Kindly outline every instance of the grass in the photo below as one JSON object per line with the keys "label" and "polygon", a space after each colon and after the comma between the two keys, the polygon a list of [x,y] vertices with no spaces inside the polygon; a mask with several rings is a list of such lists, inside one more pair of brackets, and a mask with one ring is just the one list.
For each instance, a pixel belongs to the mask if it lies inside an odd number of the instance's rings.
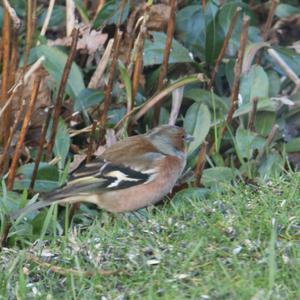
{"label": "grass", "polygon": [[[0,257],[0,299],[192,299],[300,299],[300,208],[299,177],[294,174],[288,178],[259,187],[243,186],[227,187],[224,193],[211,193],[205,198],[182,198],[139,213],[113,216],[102,212],[95,213],[96,219],[82,210],[77,214],[66,236],[57,234],[62,230],[56,226],[55,233],[48,235],[23,249],[15,247],[3,250]],[[99,269],[124,271],[123,273],[109,276],[102,276],[97,273]],[[64,275],[51,271],[41,262],[48,262],[63,269]],[[28,257],[29,252],[41,258],[38,263]],[[87,276],[84,271],[92,271],[92,276]]]}

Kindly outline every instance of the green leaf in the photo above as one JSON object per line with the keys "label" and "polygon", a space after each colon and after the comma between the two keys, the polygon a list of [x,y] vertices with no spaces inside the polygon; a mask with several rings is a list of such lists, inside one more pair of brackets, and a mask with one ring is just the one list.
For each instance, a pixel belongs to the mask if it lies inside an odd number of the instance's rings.
{"label": "green leaf", "polygon": [[127,103],[132,103],[132,86],[130,77],[124,64],[119,60],[118,63],[119,68],[121,76],[121,78],[124,84],[126,91]]}
{"label": "green leaf", "polygon": [[201,182],[207,187],[220,185],[218,184],[222,183],[230,183],[236,176],[236,169],[225,167],[215,167],[213,168],[206,169],[203,171],[202,180]]}
{"label": "green leaf", "polygon": [[[47,70],[58,86],[60,82],[63,72],[63,70],[67,60],[67,55],[57,47],[53,47],[45,45],[42,45],[38,47],[37,46],[36,51],[38,56],[45,56],[45,61],[42,63],[46,70]],[[79,95],[80,91],[84,89],[85,87],[82,74],[80,69],[77,64],[73,62],[69,75],[66,87],[66,92],[73,100]]]}
{"label": "green leaf", "polygon": [[82,0],[75,0],[75,4],[78,11],[82,19],[85,23],[90,23],[89,16],[88,17],[88,12],[83,3]]}
{"label": "green leaf", "polygon": [[[34,189],[35,191],[44,192],[48,192],[53,190],[59,187],[59,183],[56,181],[39,179],[35,181]],[[15,190],[19,190],[28,189],[30,184],[31,180],[30,178],[23,178],[25,179],[15,180],[13,189]]]}
{"label": "green leaf", "polygon": [[54,154],[60,158],[59,163],[59,168],[62,169],[64,168],[66,158],[68,154],[70,145],[70,137],[68,131],[68,129],[66,123],[62,120],[64,119],[60,118],[57,130],[54,147],[53,150]]}
{"label": "green leaf", "polygon": [[[104,5],[99,12],[96,17],[93,26],[94,28],[98,28],[105,25],[106,24],[116,24],[120,14],[120,1],[114,0],[107,0]],[[122,17],[122,19],[121,23],[123,23],[126,19],[129,13],[129,7],[128,3],[126,3]]]}
{"label": "green leaf", "polygon": [[[66,17],[66,10],[64,6],[60,5],[54,5],[50,20],[48,27],[49,28],[61,26],[64,26]],[[38,19],[37,25],[41,28],[44,23],[47,13],[46,9],[45,11],[44,9],[41,15]]]}
{"label": "green leaf", "polygon": [[[153,32],[149,32],[153,38],[153,40],[146,39],[145,42],[143,59],[144,63],[144,66],[149,66],[158,64],[162,64],[163,60],[163,55],[165,47],[166,41],[166,34],[161,32]],[[193,61],[190,55],[188,50],[177,41],[173,37],[172,45],[169,58],[169,64],[176,63],[191,62]]]}
{"label": "green leaf", "polygon": [[296,137],[298,138],[294,138],[289,141],[285,146],[286,153],[287,152],[299,152],[300,150],[300,137]]}
{"label": "green leaf", "polygon": [[265,139],[261,137],[260,137],[255,133],[249,130],[238,127],[236,134],[236,145],[238,149],[237,150],[242,157],[242,158],[246,158],[249,160],[252,158],[254,150],[263,148],[265,144]]}
{"label": "green leaf", "polygon": [[180,41],[189,49],[193,52],[193,54],[204,58],[204,52],[205,38],[206,28],[205,19],[201,9],[201,5],[189,5],[179,11],[176,15],[176,29],[175,34],[176,38]]}
{"label": "green leaf", "polygon": [[186,113],[184,121],[184,127],[188,133],[194,137],[194,141],[191,142],[189,146],[189,153],[191,153],[198,147],[199,147],[206,137],[209,131],[211,123],[211,115],[209,110],[205,104],[198,103],[194,103],[190,107]]}
{"label": "green leaf", "polygon": [[213,109],[214,105],[213,101],[215,101],[215,104],[216,110],[221,112],[222,113],[227,112],[229,106],[228,103],[229,102],[227,98],[224,98],[220,97],[211,91],[206,90],[198,88],[192,88],[190,89],[186,89],[184,92],[184,97],[187,98],[191,99],[196,102],[206,104],[209,108]]}
{"label": "green leaf", "polygon": [[[42,178],[40,179],[47,179],[55,181],[59,181],[59,173],[57,167],[49,164],[50,163],[44,162],[40,162],[36,179]],[[23,165],[19,167],[17,171],[17,175],[22,175],[26,178],[31,179],[34,167],[34,163],[29,163]]]}
{"label": "green leaf", "polygon": [[79,112],[84,111],[93,106],[98,105],[103,102],[104,96],[104,92],[101,90],[96,90],[87,88],[83,88],[85,89],[81,90],[77,97],[74,100],[74,111],[78,111]]}
{"label": "green leaf", "polygon": [[244,103],[250,102],[253,98],[257,97],[260,98],[264,98],[268,97],[269,93],[269,81],[268,77],[266,73],[262,67],[258,65],[253,65],[250,70],[249,72],[242,76],[241,81],[240,89],[240,93],[242,97]]}
{"label": "green leaf", "polygon": [[[257,107],[257,111],[267,111],[276,112],[278,109],[280,105],[279,101],[275,101],[268,98],[264,99],[262,99],[258,101]],[[247,114],[251,111],[253,107],[252,103],[248,102],[243,104],[235,111],[233,118],[238,117]]]}
{"label": "green leaf", "polygon": [[276,113],[274,112],[262,111],[256,113],[255,124],[255,126],[256,132],[264,136],[267,136],[270,132],[272,128],[275,123],[276,119]]}
{"label": "green leaf", "polygon": [[108,0],[110,1],[106,1],[104,5],[99,12],[96,17],[94,22],[93,27],[98,28],[101,26],[103,26],[108,19],[113,17],[113,16],[116,12],[118,9],[118,1],[112,0]]}
{"label": "green leaf", "polygon": [[260,166],[258,172],[259,170],[260,177],[266,180],[273,177],[277,177],[281,175],[284,169],[284,165],[285,161],[278,153],[269,153],[262,162]]}
{"label": "green leaf", "polygon": [[221,27],[218,23],[216,19],[214,19],[207,25],[206,30],[205,51],[205,58],[207,63],[212,64],[216,59],[217,58],[223,44],[225,35]]}
{"label": "green leaf", "polygon": [[299,12],[299,7],[297,7],[287,4],[282,3],[277,6],[275,11],[275,15],[280,18],[285,18],[289,16],[294,14],[298,14]]}
{"label": "green leaf", "polygon": [[183,200],[185,201],[191,199],[204,199],[209,193],[209,189],[205,188],[188,188],[182,190],[177,193],[176,194],[173,199],[172,202],[173,204],[175,201],[179,201]]}

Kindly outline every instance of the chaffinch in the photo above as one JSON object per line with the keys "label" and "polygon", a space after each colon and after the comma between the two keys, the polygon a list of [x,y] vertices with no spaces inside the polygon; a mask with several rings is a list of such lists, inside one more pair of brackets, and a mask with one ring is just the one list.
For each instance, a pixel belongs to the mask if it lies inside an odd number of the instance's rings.
{"label": "chaffinch", "polygon": [[103,154],[90,163],[80,165],[71,175],[69,181],[62,187],[52,192],[42,195],[43,200],[28,206],[17,213],[17,216],[55,203],[65,203],[88,202],[96,204],[99,208],[112,212],[121,212],[132,211],[156,203],[172,190],[173,187],[180,176],[186,164],[186,157],[187,143],[193,139],[192,136],[188,135],[183,128],[170,125],[164,125],[155,128],[145,134],[130,137],[116,143],[109,148],[105,150]]}

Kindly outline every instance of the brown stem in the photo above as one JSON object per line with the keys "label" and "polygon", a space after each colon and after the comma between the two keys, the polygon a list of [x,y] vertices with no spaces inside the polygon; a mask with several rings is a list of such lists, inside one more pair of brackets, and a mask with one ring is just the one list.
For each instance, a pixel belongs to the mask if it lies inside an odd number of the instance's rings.
{"label": "brown stem", "polygon": [[16,147],[10,168],[8,177],[7,182],[7,188],[9,191],[12,190],[14,182],[16,172],[19,158],[23,147],[24,145],[25,138],[30,121],[32,112],[36,101],[40,84],[41,78],[37,77],[34,82],[33,87],[33,89],[30,101],[26,112],[24,118],[21,130]]}
{"label": "brown stem", "polygon": [[263,155],[264,154],[267,147],[270,146],[278,130],[279,126],[278,124],[275,124],[272,128],[267,138],[265,146],[261,149],[260,150],[258,154],[256,159],[256,163],[259,163]]}
{"label": "brown stem", "polygon": [[88,164],[91,160],[91,157],[93,153],[93,147],[94,143],[95,135],[96,130],[97,122],[98,121],[94,120],[92,126],[91,133],[90,131],[89,143],[87,153],[86,161]]}
{"label": "brown stem", "polygon": [[[11,54],[9,72],[9,85],[10,87],[14,85],[16,76],[17,63],[18,59],[18,31],[14,26],[12,29],[11,41],[12,39],[11,48]],[[12,94],[11,92],[10,95]]]}
{"label": "brown stem", "polygon": [[[225,123],[221,130],[221,139],[223,138],[227,130],[227,127],[231,124],[233,117],[235,111],[237,107],[239,90],[240,80],[244,55],[247,41],[248,33],[249,22],[250,20],[249,16],[244,16],[243,18],[243,22],[242,29],[240,37],[240,46],[235,64],[234,71],[234,78],[233,85],[231,93],[231,102],[230,106]],[[215,151],[215,146],[216,148],[215,141],[210,148],[209,153],[210,154]]]}
{"label": "brown stem", "polygon": [[28,59],[30,51],[32,44],[32,40],[34,28],[33,9],[33,0],[28,0],[27,3],[27,16],[26,20],[27,24],[26,29],[26,43],[24,55],[24,71],[26,68],[28,63]]}
{"label": "brown stem", "polygon": [[11,229],[11,224],[8,216],[5,216],[2,226],[0,241],[0,251],[3,247],[7,246],[7,238],[9,233],[10,227]]}
{"label": "brown stem", "polygon": [[254,131],[255,130],[254,126],[256,114],[257,109],[258,99],[256,96],[254,99],[253,97],[252,104],[252,110],[251,110],[249,118],[247,127],[250,131]]}
{"label": "brown stem", "polygon": [[226,35],[221,49],[217,59],[213,70],[211,74],[211,78],[208,85],[208,89],[210,90],[213,84],[219,67],[221,63],[224,56],[226,50],[228,46],[229,41],[233,32],[237,19],[241,11],[241,7],[237,7],[235,12],[230,22],[230,24]]}
{"label": "brown stem", "polygon": [[121,31],[117,31],[114,39],[114,43],[113,50],[114,48],[113,56],[111,64],[108,82],[106,86],[105,85],[104,98],[103,107],[100,122],[102,129],[105,128],[107,117],[108,110],[111,102],[111,93],[113,85],[114,76],[117,62],[122,34],[122,32]]}
{"label": "brown stem", "polygon": [[22,101],[22,105],[21,106],[18,110],[16,117],[15,115],[15,120],[10,133],[9,139],[7,140],[3,149],[2,155],[0,161],[0,176],[1,174],[2,176],[4,168],[4,164],[7,163],[7,165],[9,160],[8,157],[7,157],[9,149],[15,133],[18,127],[21,120],[21,115],[22,117],[25,106],[25,101]]}
{"label": "brown stem", "polygon": [[[272,0],[271,2],[271,6],[268,15],[267,20],[264,27],[262,31],[262,40],[265,41],[267,40],[272,23],[274,15],[276,8],[280,1],[278,0]],[[261,50],[257,56],[256,61],[257,64],[260,64],[261,56],[261,52],[262,54]]]}
{"label": "brown stem", "polygon": [[38,171],[39,164],[43,153],[43,150],[46,139],[47,132],[49,125],[51,117],[52,108],[49,108],[49,109],[47,113],[46,119],[43,125],[41,132],[40,141],[38,147],[38,149],[34,165],[34,167],[30,184],[29,189],[31,192],[34,188],[34,185]]}
{"label": "brown stem", "polygon": [[[2,73],[1,96],[1,107],[5,106],[8,96],[9,82],[9,73],[10,51],[10,16],[7,9],[4,7],[3,23],[2,36],[3,54],[2,67]],[[0,125],[0,143],[3,144],[9,139],[10,129],[11,105],[9,105],[3,115]]]}
{"label": "brown stem", "polygon": [[79,34],[79,30],[75,27],[72,32],[72,42],[69,54],[65,65],[64,68],[57,95],[56,97],[55,106],[53,117],[53,123],[49,142],[47,147],[47,151],[46,160],[49,160],[51,156],[52,150],[54,146],[57,129],[58,127],[59,117],[61,110],[63,99],[65,88],[71,68],[76,52],[76,48]]}
{"label": "brown stem", "polygon": [[199,187],[201,182],[201,179],[203,171],[205,164],[205,159],[207,150],[207,146],[208,144],[205,140],[201,146],[196,164],[195,171],[195,180],[194,185],[195,187]]}
{"label": "brown stem", "polygon": [[[137,94],[140,78],[140,76],[142,72],[143,64],[143,60],[144,44],[147,32],[147,25],[150,15],[150,6],[146,5],[143,17],[143,21],[140,27],[140,30],[138,35],[134,44],[134,48],[132,52],[133,53],[132,60],[133,60],[129,66],[128,65],[129,74],[131,74],[131,68],[133,62],[134,64],[134,68],[132,78],[132,102],[134,102],[134,100]],[[134,106],[134,103],[131,103],[131,110]]]}
{"label": "brown stem", "polygon": [[[175,27],[175,20],[177,1],[175,0],[170,0],[170,4],[171,8],[170,15],[168,23],[167,31],[166,44],[164,50],[163,58],[163,62],[161,67],[160,72],[157,91],[159,91],[163,88],[164,84],[164,79],[166,78],[168,67],[168,63],[171,49],[172,43]],[[159,120],[160,111],[161,103],[158,103],[155,107],[154,111],[153,126],[153,127],[157,125]]]}

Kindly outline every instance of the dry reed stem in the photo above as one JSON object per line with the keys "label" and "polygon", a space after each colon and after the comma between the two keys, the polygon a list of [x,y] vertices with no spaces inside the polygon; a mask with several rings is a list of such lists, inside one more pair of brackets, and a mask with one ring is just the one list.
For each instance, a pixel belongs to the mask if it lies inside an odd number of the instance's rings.
{"label": "dry reed stem", "polygon": [[134,63],[133,73],[132,80],[132,98],[131,96],[132,103],[130,104],[131,108],[131,110],[134,106],[134,100],[137,94],[140,78],[141,72],[142,74],[143,64],[143,60],[144,44],[147,32],[147,25],[150,15],[150,6],[146,5],[145,10],[140,28],[140,30],[134,44],[134,48],[132,51],[133,55],[132,58],[132,63]]}
{"label": "dry reed stem", "polygon": [[59,87],[56,98],[54,111],[53,116],[53,123],[49,142],[47,148],[47,152],[46,159],[49,160],[51,155],[52,150],[54,146],[57,129],[58,127],[59,117],[61,110],[64,95],[65,87],[67,83],[68,78],[76,52],[76,48],[79,34],[79,30],[76,28],[74,28],[72,34],[72,43],[70,49],[70,50],[63,72]]}
{"label": "dry reed stem", "polygon": [[46,32],[50,21],[54,6],[55,2],[55,0],[50,0],[45,19],[40,33],[40,36],[44,36]]}
{"label": "dry reed stem", "polygon": [[[3,21],[2,35],[3,41],[2,46],[3,44],[3,50],[2,71],[1,94],[1,107],[4,107],[8,100],[9,78],[9,73],[10,51],[10,42],[11,38],[10,33],[10,16],[8,11],[5,6],[4,10]],[[4,145],[9,138],[10,132],[11,110],[11,105],[7,105],[6,111],[3,113],[3,117],[0,124],[0,143]]]}
{"label": "dry reed stem", "polygon": [[290,67],[281,57],[274,49],[267,49],[268,53],[272,58],[283,70],[290,79],[291,80],[295,83],[296,87],[294,92],[296,92],[300,87],[300,80],[296,73],[290,68]]}
{"label": "dry reed stem", "polygon": [[18,110],[17,114],[16,114],[14,123],[11,130],[9,138],[5,144],[4,148],[3,149],[0,161],[0,175],[2,175],[3,171],[4,163],[7,162],[8,164],[8,157],[7,157],[9,149],[15,133],[18,127],[21,120],[21,117],[23,113],[25,106],[26,103],[23,99],[22,104],[22,105]]}
{"label": "dry reed stem", "polygon": [[7,182],[7,188],[9,191],[12,190],[16,173],[18,163],[21,152],[24,145],[24,143],[27,131],[30,121],[32,112],[38,95],[38,92],[40,84],[41,78],[38,76],[35,80],[33,85],[33,89],[30,101],[29,102],[24,118],[21,130],[15,150],[11,165],[9,171]]}
{"label": "dry reed stem", "polygon": [[112,50],[114,42],[114,39],[110,39],[108,43],[101,59],[97,66],[97,67],[95,71],[92,76],[88,85],[88,88],[95,89],[99,87],[99,83],[108,64],[109,60]]}
{"label": "dry reed stem", "polygon": [[71,35],[73,30],[75,27],[76,20],[75,15],[75,5],[74,0],[66,0],[66,35],[69,36]]}
{"label": "dry reed stem", "polygon": [[21,87],[25,84],[27,83],[31,76],[41,65],[45,58],[44,56],[41,56],[28,70],[25,74],[23,80],[19,80],[11,89],[9,89],[10,96],[8,100],[5,104],[0,111],[0,119],[7,108],[10,104],[14,98],[15,94],[19,89]]}
{"label": "dry reed stem", "polygon": [[19,29],[21,24],[21,20],[18,17],[15,10],[13,9],[8,0],[3,0],[3,4],[5,8],[8,12],[12,21],[13,21],[13,25],[15,29]]}

